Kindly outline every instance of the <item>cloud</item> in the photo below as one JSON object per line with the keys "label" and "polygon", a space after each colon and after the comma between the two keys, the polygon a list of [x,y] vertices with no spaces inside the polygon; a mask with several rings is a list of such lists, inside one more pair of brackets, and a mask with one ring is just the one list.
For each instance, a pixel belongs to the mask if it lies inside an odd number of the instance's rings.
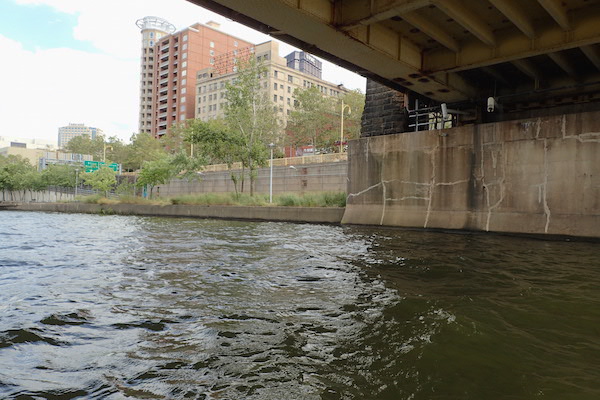
{"label": "cloud", "polygon": [[124,139],[128,138],[137,126],[138,63],[134,61],[118,60],[104,54],[93,54],[75,50],[62,48],[31,51],[24,50],[20,43],[0,35],[0,50],[5,60],[13,60],[0,64],[0,86],[2,90],[0,97],[0,116],[3,122],[0,133],[9,136],[36,137],[48,140],[56,140],[58,127],[66,125],[70,122],[80,122],[103,129],[110,135],[116,135]]}
{"label": "cloud", "polygon": [[[86,52],[64,48],[30,51],[24,50],[17,38],[0,37],[0,50],[4,60],[12,61],[0,63],[0,115],[3,121],[0,135],[35,137],[56,141],[57,128],[76,121],[100,128],[109,134],[126,139],[138,128],[140,32],[135,23],[137,19],[152,15],[165,18],[180,30],[197,22],[213,20],[221,24],[221,30],[249,41],[258,43],[273,39],[267,36],[183,0],[12,0],[23,6],[48,6],[60,12],[78,16],[73,33],[75,39],[88,42],[98,51]],[[365,79],[324,62],[324,78],[335,83],[345,83],[347,87],[365,89]],[[284,43],[280,43],[280,53],[286,54],[295,48]]]}

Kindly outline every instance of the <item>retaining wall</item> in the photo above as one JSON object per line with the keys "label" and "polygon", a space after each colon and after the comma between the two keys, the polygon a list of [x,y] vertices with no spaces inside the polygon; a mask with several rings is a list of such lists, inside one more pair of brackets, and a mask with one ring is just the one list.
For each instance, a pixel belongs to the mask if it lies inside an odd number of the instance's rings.
{"label": "retaining wall", "polygon": [[[347,161],[341,161],[328,163],[281,166],[273,166],[273,194],[316,192],[345,192],[347,187]],[[190,194],[235,192],[234,186],[229,171],[217,171],[215,172],[205,172],[200,175],[198,180],[173,180],[165,185],[157,185],[152,192],[158,196],[169,197]],[[260,168],[257,172],[257,177],[255,189],[256,193],[269,193],[269,186],[270,168]],[[244,192],[249,193],[250,179],[246,177]]]}
{"label": "retaining wall", "polygon": [[3,208],[7,210],[78,213],[153,216],[209,218],[274,221],[321,223],[339,224],[342,218],[344,208],[320,208],[290,207],[257,207],[225,206],[157,205],[147,205],[125,204],[104,205],[80,203],[28,203]]}

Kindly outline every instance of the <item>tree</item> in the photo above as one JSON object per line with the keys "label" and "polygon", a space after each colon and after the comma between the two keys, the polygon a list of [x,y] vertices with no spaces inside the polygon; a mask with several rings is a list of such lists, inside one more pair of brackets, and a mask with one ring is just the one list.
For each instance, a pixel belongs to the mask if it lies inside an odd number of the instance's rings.
{"label": "tree", "polygon": [[312,144],[315,151],[319,148],[331,146],[339,136],[339,127],[336,135],[335,128],[334,111],[334,104],[331,98],[325,97],[315,86],[305,89],[296,89],[294,93],[295,103],[295,108],[291,113],[288,123],[288,139],[291,145],[297,146],[301,145]]}
{"label": "tree", "polygon": [[140,187],[149,186],[150,188],[150,197],[152,197],[152,192],[154,187],[159,184],[164,184],[174,177],[176,173],[173,164],[169,155],[164,154],[161,157],[151,161],[146,161],[140,170],[136,185]]}
{"label": "tree", "polygon": [[87,172],[82,175],[82,180],[88,185],[97,190],[102,191],[108,196],[108,192],[116,183],[116,172],[110,168],[103,166],[96,171],[92,172]]}
{"label": "tree", "polygon": [[[226,95],[227,102],[225,112],[225,121],[231,135],[235,135],[236,139],[235,143],[239,144],[239,148],[232,151],[241,161],[243,168],[248,168],[250,172],[250,194],[253,195],[257,167],[266,165],[269,154],[268,144],[274,140],[279,129],[276,116],[272,102],[268,98],[266,92],[262,90],[261,78],[266,71],[265,67],[260,64],[253,57],[246,61],[240,63],[240,71],[234,84],[228,83]],[[242,170],[242,180],[245,172]]]}
{"label": "tree", "polygon": [[131,135],[131,144],[126,146],[127,156],[123,163],[123,169],[128,170],[137,170],[141,169],[144,162],[157,160],[162,156],[166,154],[161,141],[156,139],[148,133],[140,133]]}
{"label": "tree", "polygon": [[15,201],[14,192],[22,192],[23,199],[27,190],[42,190],[42,185],[40,175],[35,168],[30,164],[28,160],[20,156],[11,155],[7,156],[0,156],[0,190],[11,192],[11,200]]}
{"label": "tree", "polygon": [[49,165],[46,169],[42,171],[41,176],[42,183],[46,186],[73,187],[75,187],[76,183],[76,167],[71,166],[67,165]]}
{"label": "tree", "polygon": [[65,150],[73,153],[82,154],[88,154],[93,156],[94,160],[101,161],[103,156],[104,148],[104,140],[103,136],[97,136],[93,139],[88,135],[81,135],[73,138],[66,144]]}
{"label": "tree", "polygon": [[242,162],[244,155],[245,143],[238,130],[230,130],[224,121],[220,120],[200,121],[202,120],[189,120],[186,124],[179,127],[182,135],[186,141],[194,145],[194,156],[211,163],[223,163],[227,164],[230,172],[230,176],[233,182],[236,195],[238,194],[238,184],[241,178],[240,174],[232,170],[232,165],[236,162]]}
{"label": "tree", "polygon": [[[349,139],[358,139],[360,136],[362,115],[364,110],[365,100],[365,95],[357,90],[346,92],[341,98],[345,105],[350,105],[350,112],[346,111],[344,114],[344,138]],[[341,110],[341,105],[339,102],[337,106],[338,124],[337,123],[339,133],[339,124],[341,123],[341,119],[339,113]]]}

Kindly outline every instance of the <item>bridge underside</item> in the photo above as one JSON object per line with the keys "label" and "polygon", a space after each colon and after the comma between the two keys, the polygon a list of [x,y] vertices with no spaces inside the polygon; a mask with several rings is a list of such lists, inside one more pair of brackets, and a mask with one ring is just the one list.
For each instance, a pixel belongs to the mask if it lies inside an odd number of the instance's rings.
{"label": "bridge underside", "polygon": [[481,103],[492,95],[510,111],[542,106],[546,103],[573,103],[594,101],[600,89],[600,0],[272,0],[188,0],[329,60],[394,89],[419,95],[437,102],[468,106]]}

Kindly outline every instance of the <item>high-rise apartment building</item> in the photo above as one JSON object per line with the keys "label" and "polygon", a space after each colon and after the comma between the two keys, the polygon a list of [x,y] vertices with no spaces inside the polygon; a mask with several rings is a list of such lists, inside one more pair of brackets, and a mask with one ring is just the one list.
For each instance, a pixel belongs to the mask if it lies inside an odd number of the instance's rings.
{"label": "high-rise apartment building", "polygon": [[149,109],[147,103],[145,109],[140,108],[140,114],[150,115],[149,130],[148,129],[148,120],[144,119],[143,131],[159,137],[167,133],[168,129],[175,124],[195,116],[196,71],[215,65],[215,57],[251,46],[251,43],[219,31],[219,24],[210,21],[206,24],[198,23],[182,30],[165,35],[156,40],[152,49],[153,65],[152,72],[153,76],[151,87],[146,88],[146,99],[151,98]]}
{"label": "high-rise apartment building", "polygon": [[227,83],[233,83],[238,75],[237,69],[238,61],[254,56],[266,69],[265,76],[260,80],[265,94],[271,100],[283,127],[287,123],[287,119],[294,107],[294,90],[315,87],[325,96],[338,97],[349,91],[342,85],[337,85],[323,80],[311,74],[289,67],[286,58],[279,56],[279,46],[277,42],[270,41],[255,46],[222,55],[215,60],[215,64],[211,67],[198,71],[196,107],[196,118],[206,120],[223,117],[225,112]]}
{"label": "high-rise apartment building", "polygon": [[77,123],[69,123],[69,125],[58,129],[58,147],[63,148],[67,145],[70,140],[77,136],[87,135],[94,139],[98,136],[102,136],[103,132],[101,129],[93,127],[87,127],[86,125]]}
{"label": "high-rise apartment building", "polygon": [[158,17],[149,16],[136,21],[136,25],[141,29],[142,37],[140,78],[140,99],[139,122],[139,132],[147,133],[151,133],[153,92],[155,73],[155,62],[154,46],[162,37],[175,32],[175,27],[167,21]]}

